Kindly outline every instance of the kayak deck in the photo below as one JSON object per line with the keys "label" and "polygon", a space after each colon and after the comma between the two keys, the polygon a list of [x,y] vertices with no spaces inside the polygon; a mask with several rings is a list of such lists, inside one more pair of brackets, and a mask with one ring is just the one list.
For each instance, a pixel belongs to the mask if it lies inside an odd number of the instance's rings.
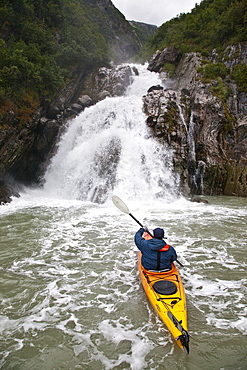
{"label": "kayak deck", "polygon": [[152,305],[173,336],[180,348],[184,348],[185,352],[189,353],[189,335],[187,331],[187,321],[186,298],[184,288],[178,271],[174,263],[172,265],[172,269],[166,272],[152,272],[147,270],[142,266],[141,259],[142,254],[139,251],[138,256],[138,268],[141,281],[146,294]]}

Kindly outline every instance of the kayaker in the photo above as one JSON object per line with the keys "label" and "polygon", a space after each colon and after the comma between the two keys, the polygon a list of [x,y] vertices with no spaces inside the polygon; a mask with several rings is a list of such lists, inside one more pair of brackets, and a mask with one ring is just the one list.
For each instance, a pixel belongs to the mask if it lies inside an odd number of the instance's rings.
{"label": "kayaker", "polygon": [[163,240],[164,236],[164,230],[161,228],[157,228],[153,230],[153,238],[146,240],[142,237],[143,233],[148,230],[145,228],[140,228],[135,235],[135,243],[138,248],[142,253],[142,264],[144,268],[150,271],[163,271],[163,270],[167,271],[172,268],[171,263],[177,259],[177,255],[175,249],[169,245]]}

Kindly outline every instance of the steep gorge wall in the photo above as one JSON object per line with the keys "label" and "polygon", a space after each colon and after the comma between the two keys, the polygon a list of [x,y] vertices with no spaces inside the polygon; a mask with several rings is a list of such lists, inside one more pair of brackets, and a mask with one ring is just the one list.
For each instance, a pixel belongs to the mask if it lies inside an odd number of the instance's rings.
{"label": "steep gorge wall", "polygon": [[[160,140],[166,140],[174,150],[174,164],[176,169],[180,174],[182,189],[191,195],[199,194],[247,196],[247,98],[245,92],[239,92],[237,85],[228,75],[225,79],[212,79],[208,81],[204,81],[201,68],[205,61],[205,57],[196,53],[184,54],[179,60],[179,52],[171,49],[168,56],[164,58],[165,52],[156,52],[149,64],[149,69],[157,72],[165,76],[163,89],[153,87],[144,99],[145,111],[148,117],[146,122],[152,129],[154,135]],[[247,64],[247,44],[228,47],[224,53],[223,60],[230,73],[233,67],[242,63]],[[162,69],[166,62],[173,63],[176,67],[173,77],[167,81],[167,73]],[[218,63],[218,55],[214,52],[208,59],[207,63]],[[221,96],[227,88],[228,94]]]}

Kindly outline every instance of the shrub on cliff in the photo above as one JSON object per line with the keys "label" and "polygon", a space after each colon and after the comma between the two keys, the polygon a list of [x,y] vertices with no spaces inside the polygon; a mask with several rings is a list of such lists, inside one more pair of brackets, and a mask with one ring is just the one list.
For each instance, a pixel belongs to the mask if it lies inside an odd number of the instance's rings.
{"label": "shrub on cliff", "polygon": [[203,73],[203,77],[206,79],[215,79],[219,77],[224,78],[230,73],[229,68],[228,68],[222,63],[207,63],[205,67]]}
{"label": "shrub on cliff", "polygon": [[241,63],[234,68],[231,74],[231,76],[236,82],[238,86],[239,92],[243,92],[247,93],[247,65],[243,63]]}

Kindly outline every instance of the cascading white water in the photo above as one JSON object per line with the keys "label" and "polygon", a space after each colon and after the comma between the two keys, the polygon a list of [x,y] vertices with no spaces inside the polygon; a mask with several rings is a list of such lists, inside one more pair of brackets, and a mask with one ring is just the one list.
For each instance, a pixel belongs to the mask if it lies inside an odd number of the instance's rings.
{"label": "cascading white water", "polygon": [[128,198],[141,197],[166,198],[167,200],[177,194],[176,180],[172,170],[171,152],[164,146],[152,138],[145,123],[146,117],[142,110],[142,97],[150,86],[159,84],[160,80],[157,74],[149,72],[145,66],[138,66],[139,76],[133,77],[133,84],[129,87],[125,96],[121,97],[108,98],[87,109],[71,121],[66,132],[63,136],[59,145],[58,151],[46,173],[44,187],[45,191],[67,199],[78,199],[99,202],[104,202],[110,194],[114,191],[120,195],[128,195]]}
{"label": "cascading white water", "polygon": [[192,111],[190,118],[189,128],[188,135],[189,153],[189,160],[195,161],[196,160],[195,149],[195,145],[194,132],[195,130],[194,115]]}

